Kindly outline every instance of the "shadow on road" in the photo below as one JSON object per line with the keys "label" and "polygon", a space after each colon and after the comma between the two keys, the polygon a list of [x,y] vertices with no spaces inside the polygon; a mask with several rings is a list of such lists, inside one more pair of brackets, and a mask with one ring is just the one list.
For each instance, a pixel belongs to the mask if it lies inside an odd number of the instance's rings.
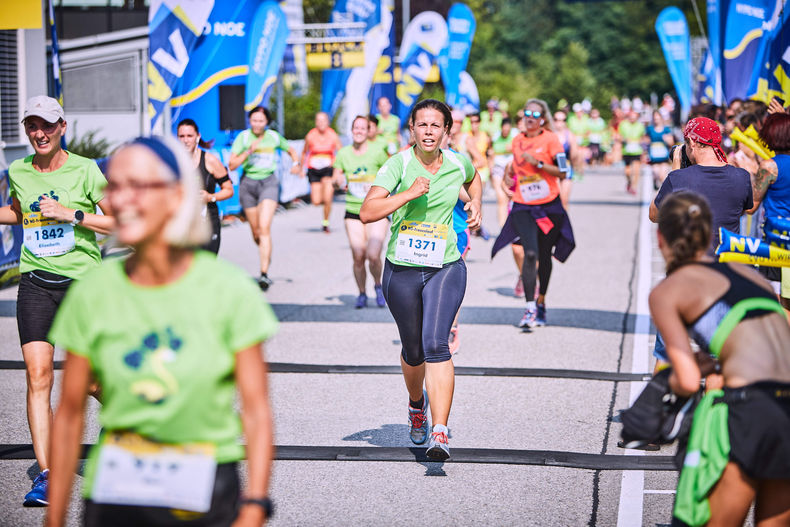
{"label": "shadow on road", "polygon": [[[384,424],[380,428],[364,430],[347,436],[342,439],[345,441],[364,441],[374,446],[385,447],[401,446],[404,442],[403,439],[408,438],[409,430],[408,425],[402,424]],[[410,447],[409,450],[415,455],[415,461],[424,466],[426,470],[424,476],[448,476],[443,468],[444,462],[436,462],[426,461],[424,452],[428,444],[416,446],[409,442]],[[449,436],[452,437],[451,431]]]}

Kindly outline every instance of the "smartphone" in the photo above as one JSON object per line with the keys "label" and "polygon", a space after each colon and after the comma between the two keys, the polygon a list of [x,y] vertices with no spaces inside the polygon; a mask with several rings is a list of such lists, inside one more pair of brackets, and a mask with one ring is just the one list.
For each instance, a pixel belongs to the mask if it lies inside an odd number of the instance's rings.
{"label": "smartphone", "polygon": [[558,153],[555,159],[558,169],[562,172],[567,174],[570,171],[567,163],[567,159],[565,153]]}
{"label": "smartphone", "polygon": [[774,95],[774,99],[784,108],[786,106],[785,102],[782,98],[775,96]]}

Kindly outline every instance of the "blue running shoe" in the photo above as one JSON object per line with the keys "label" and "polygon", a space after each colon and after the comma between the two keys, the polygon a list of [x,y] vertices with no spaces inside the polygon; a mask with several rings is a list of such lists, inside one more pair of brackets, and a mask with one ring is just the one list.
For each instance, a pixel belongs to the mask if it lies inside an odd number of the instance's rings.
{"label": "blue running shoe", "polygon": [[376,295],[376,303],[378,307],[382,308],[386,306],[386,302],[385,298],[383,294],[382,287],[381,285],[374,286],[374,287]]}
{"label": "blue running shoe", "polygon": [[363,293],[358,296],[355,305],[355,309],[359,309],[363,308],[367,306],[367,298],[366,294]]}
{"label": "blue running shoe", "polygon": [[537,303],[536,307],[537,307],[535,322],[535,326],[541,327],[546,326],[547,322],[546,321],[546,308],[545,304]]}
{"label": "blue running shoe", "polygon": [[448,442],[448,428],[444,425],[438,424],[433,427],[433,429],[428,449],[426,451],[426,456],[433,461],[444,461],[450,457],[450,452]]}
{"label": "blue running shoe", "polygon": [[428,419],[427,415],[428,407],[428,398],[427,393],[423,390],[423,397],[424,401],[421,409],[412,408],[410,404],[408,410],[409,430],[409,434],[413,443],[418,444],[422,444],[426,441],[428,434]]}
{"label": "blue running shoe", "polygon": [[48,498],[48,474],[49,470],[47,469],[39,473],[33,482],[32,489],[25,496],[23,505],[27,507],[41,507],[49,505]]}
{"label": "blue running shoe", "polygon": [[537,324],[536,320],[537,318],[537,307],[528,307],[525,311],[524,315],[518,325],[518,327],[523,329],[525,328],[529,329],[535,327]]}

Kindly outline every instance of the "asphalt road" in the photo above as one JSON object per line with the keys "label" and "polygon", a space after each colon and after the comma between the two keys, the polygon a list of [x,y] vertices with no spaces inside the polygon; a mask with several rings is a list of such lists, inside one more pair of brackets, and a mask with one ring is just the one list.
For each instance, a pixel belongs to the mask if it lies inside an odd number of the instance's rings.
{"label": "asphalt road", "polygon": [[[545,525],[557,526],[669,525],[677,473],[666,469],[674,447],[627,458],[619,447],[619,412],[628,406],[633,384],[652,367],[650,325],[642,307],[650,284],[661,278],[662,268],[653,226],[643,226],[640,252],[640,223],[652,194],[650,188],[638,199],[625,193],[621,169],[590,169],[583,181],[575,183],[570,209],[578,247],[565,264],[555,263],[547,300],[549,326],[524,334],[517,327],[525,302],[512,296],[518,272],[506,250],[490,261],[491,240],[473,238],[468,260],[469,282],[460,317],[460,351],[453,359],[459,371],[450,422],[452,459],[444,463],[425,462],[420,449],[411,449],[406,419],[407,396],[397,368],[400,349],[397,330],[387,308],[353,309],[356,292],[351,271],[351,257],[343,227],[343,203],[336,200],[329,234],[321,233],[319,208],[292,209],[274,217],[274,257],[270,275],[275,281],[267,296],[282,323],[279,333],[266,345],[266,358],[273,366],[270,381],[279,450],[270,491],[278,509],[271,525]],[[0,526],[41,525],[42,511],[20,506],[37,468],[33,459],[14,459],[7,446],[30,443],[25,414],[25,379],[15,326],[16,287],[0,291],[0,472],[5,489],[0,498]],[[256,274],[257,253],[245,224],[239,223],[223,228],[221,256]],[[96,441],[98,406],[91,402],[84,441]],[[492,233],[497,231],[493,199],[486,199],[483,222]],[[80,504],[75,493],[69,521],[77,526]]]}

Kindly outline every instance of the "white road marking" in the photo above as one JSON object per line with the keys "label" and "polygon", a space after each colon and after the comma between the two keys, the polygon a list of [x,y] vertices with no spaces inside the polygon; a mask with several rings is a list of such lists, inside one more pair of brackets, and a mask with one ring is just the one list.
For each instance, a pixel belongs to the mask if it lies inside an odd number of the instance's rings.
{"label": "white road marking", "polygon": [[[652,262],[651,223],[648,216],[648,209],[652,196],[652,186],[647,179],[642,178],[642,186],[637,255],[638,268],[635,301],[635,326],[632,355],[631,373],[643,373],[648,371],[649,365],[648,347],[650,324],[648,298],[652,280]],[[633,527],[642,526],[644,498],[644,471],[624,471],[622,475],[617,524],[618,527]],[[629,406],[634,402],[645,386],[646,382],[633,382],[630,388]],[[625,455],[639,456],[644,455],[642,451],[633,449],[625,449]]]}
{"label": "white road marking", "polygon": [[676,490],[646,490],[645,489],[644,494],[676,494]]}

